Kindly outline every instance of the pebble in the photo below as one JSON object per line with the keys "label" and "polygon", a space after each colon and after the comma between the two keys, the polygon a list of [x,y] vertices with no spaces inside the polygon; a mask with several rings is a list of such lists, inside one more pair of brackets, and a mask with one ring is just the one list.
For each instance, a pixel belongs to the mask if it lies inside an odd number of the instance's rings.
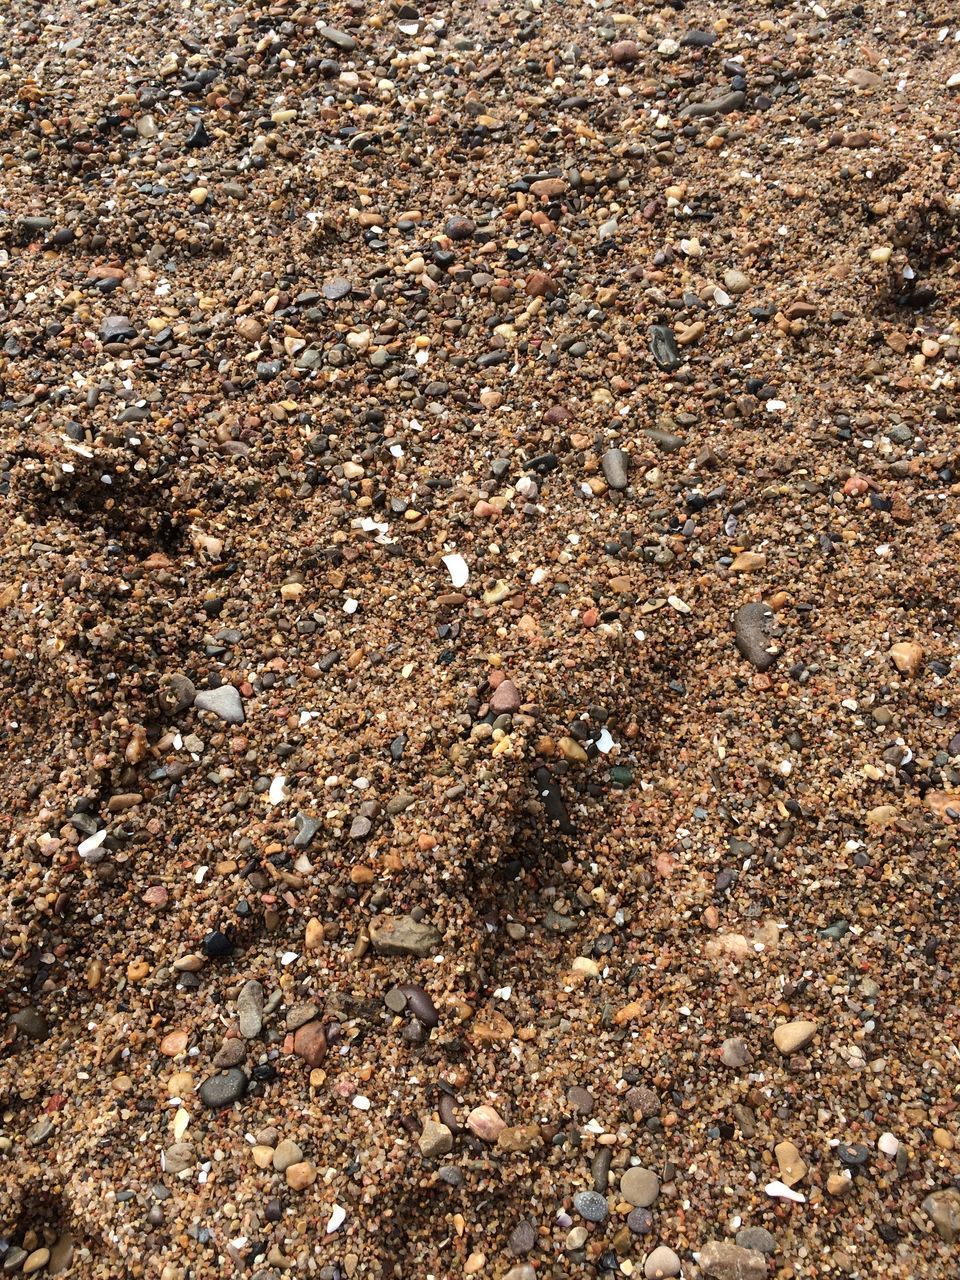
{"label": "pebble", "polygon": [[418,1143],[421,1154],[424,1158],[434,1158],[448,1154],[453,1149],[453,1134],[446,1124],[439,1123],[427,1118],[423,1123],[423,1127]]}
{"label": "pebble", "polygon": [[201,1084],[199,1094],[201,1102],[208,1108],[220,1108],[228,1106],[240,1099],[246,1092],[248,1081],[246,1073],[238,1068],[231,1068],[210,1077]]}
{"label": "pebble", "polygon": [[655,360],[661,369],[670,372],[674,371],[682,365],[683,361],[679,351],[673,330],[666,326],[657,324],[650,328],[650,345]]}
{"label": "pebble", "polygon": [[34,1250],[25,1260],[22,1267],[22,1274],[27,1275],[33,1274],[45,1268],[50,1259],[50,1250],[46,1247],[41,1247]]}
{"label": "pebble", "polygon": [[680,118],[706,117],[729,114],[742,108],[746,101],[746,94],[738,90],[734,90],[717,97],[703,101],[689,104],[680,111]]}
{"label": "pebble", "polygon": [[762,1227],[746,1227],[738,1231],[735,1238],[738,1245],[745,1249],[772,1256],[777,1250],[776,1241],[773,1235],[766,1229]]}
{"label": "pebble", "polygon": [[721,1050],[721,1061],[727,1066],[734,1069],[740,1069],[750,1066],[753,1060],[753,1056],[744,1041],[739,1037],[732,1037],[724,1040]]}
{"label": "pebble", "polygon": [[767,1273],[767,1262],[764,1254],[727,1241],[710,1241],[700,1249],[698,1261],[699,1268],[705,1277],[710,1277],[714,1280],[765,1280]]}
{"label": "pebble", "polygon": [[616,448],[605,451],[601,463],[603,474],[610,488],[617,491],[621,491],[627,489],[630,460],[629,455],[620,449]]}
{"label": "pebble", "polygon": [[807,1047],[813,1040],[817,1032],[817,1024],[809,1020],[800,1020],[794,1022],[782,1023],[775,1028],[773,1035],[774,1042],[780,1053],[786,1056],[797,1052]]}
{"label": "pebble", "polygon": [[200,710],[211,712],[230,725],[242,725],[245,720],[244,710],[239,691],[234,686],[227,684],[214,689],[197,691],[193,705]]}
{"label": "pebble", "polygon": [[923,1211],[931,1221],[941,1240],[948,1244],[954,1244],[960,1237],[960,1191],[953,1186],[930,1193],[922,1202]]}
{"label": "pebble", "polygon": [[467,1117],[466,1126],[476,1137],[488,1142],[495,1142],[503,1130],[507,1127],[506,1123],[495,1109],[486,1105],[480,1105],[472,1110]]}
{"label": "pebble", "polygon": [[644,1262],[644,1274],[645,1280],[664,1280],[680,1275],[681,1269],[681,1263],[677,1254],[669,1246],[661,1245],[651,1251],[647,1256]]}
{"label": "pebble", "polygon": [[741,606],[736,612],[734,621],[736,644],[742,656],[761,672],[767,671],[775,662],[779,651],[773,639],[774,615],[770,607],[762,603],[751,602]]}
{"label": "pebble", "polygon": [[576,1192],[573,1198],[573,1204],[576,1211],[588,1222],[599,1223],[604,1222],[608,1215],[608,1206],[605,1196],[593,1190]]}
{"label": "pebble", "polygon": [[311,1161],[301,1161],[288,1165],[285,1170],[285,1180],[288,1187],[297,1192],[305,1190],[314,1184],[318,1177],[318,1170]]}
{"label": "pebble", "polygon": [[264,993],[262,985],[257,980],[251,980],[245,983],[239,994],[237,1004],[240,1033],[245,1039],[254,1039],[259,1036],[263,1025]]}
{"label": "pebble", "polygon": [[492,692],[489,703],[491,711],[497,714],[512,714],[518,711],[521,705],[520,695],[513,681],[509,679],[503,679]]}
{"label": "pebble", "polygon": [[296,1142],[289,1139],[283,1139],[277,1145],[272,1154],[272,1167],[279,1172],[285,1172],[289,1166],[303,1161],[303,1152]]}
{"label": "pebble", "polygon": [[385,956],[410,955],[425,958],[438,952],[442,944],[442,936],[433,925],[415,920],[412,916],[382,916],[371,922],[369,927],[370,941],[376,953]]}
{"label": "pebble", "polygon": [[660,1189],[660,1180],[654,1171],[641,1166],[634,1166],[627,1169],[621,1177],[619,1187],[621,1197],[633,1206],[650,1207],[657,1199]]}
{"label": "pebble", "polygon": [[310,1021],[298,1027],[294,1034],[293,1045],[294,1053],[298,1056],[309,1066],[313,1068],[318,1067],[325,1058],[328,1047],[327,1039],[322,1024],[318,1021]]}
{"label": "pebble", "polygon": [[531,1252],[537,1244],[537,1232],[533,1223],[525,1219],[517,1224],[510,1233],[507,1242],[508,1250],[515,1256],[523,1256]]}

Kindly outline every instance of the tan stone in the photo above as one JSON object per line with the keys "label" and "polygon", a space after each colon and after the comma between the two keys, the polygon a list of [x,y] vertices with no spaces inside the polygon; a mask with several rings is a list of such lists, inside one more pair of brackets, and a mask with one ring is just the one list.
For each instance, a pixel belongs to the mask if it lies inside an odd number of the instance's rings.
{"label": "tan stone", "polygon": [[914,676],[919,670],[923,661],[924,649],[916,642],[903,641],[893,645],[888,654],[899,672],[910,677]]}
{"label": "tan stone", "polygon": [[773,1036],[774,1042],[778,1050],[786,1056],[799,1051],[811,1043],[817,1031],[817,1023],[807,1020],[801,1020],[793,1022],[780,1024],[774,1031]]}
{"label": "tan stone", "polygon": [[800,1155],[799,1151],[793,1142],[786,1140],[775,1145],[775,1154],[780,1174],[780,1179],[787,1187],[792,1187],[806,1176],[807,1166]]}
{"label": "tan stone", "polygon": [[304,1190],[315,1182],[318,1176],[316,1168],[310,1161],[301,1161],[288,1166],[285,1172],[286,1183],[290,1188],[296,1191]]}

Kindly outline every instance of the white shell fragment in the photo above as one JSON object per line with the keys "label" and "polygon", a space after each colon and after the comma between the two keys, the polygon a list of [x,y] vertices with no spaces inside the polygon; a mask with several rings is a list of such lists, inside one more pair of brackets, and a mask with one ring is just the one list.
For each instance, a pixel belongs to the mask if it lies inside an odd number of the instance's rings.
{"label": "white shell fragment", "polygon": [[469,570],[465,560],[461,555],[455,553],[447,555],[442,558],[444,564],[448,570],[454,588],[459,590],[466,584],[469,578]]}

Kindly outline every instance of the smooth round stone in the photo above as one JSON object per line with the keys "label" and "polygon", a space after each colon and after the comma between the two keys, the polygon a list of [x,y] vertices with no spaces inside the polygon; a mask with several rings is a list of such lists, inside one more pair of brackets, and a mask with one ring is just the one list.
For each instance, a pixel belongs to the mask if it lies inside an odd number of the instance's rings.
{"label": "smooth round stone", "polygon": [[647,1208],[656,1201],[660,1188],[660,1180],[655,1172],[641,1166],[628,1168],[621,1178],[619,1188],[622,1197],[633,1206]]}
{"label": "smooth round stone", "polygon": [[50,1258],[50,1250],[44,1246],[35,1250],[28,1256],[23,1265],[23,1274],[27,1275],[35,1273],[45,1267]]}
{"label": "smooth round stone", "polygon": [[583,1191],[575,1194],[573,1200],[574,1208],[585,1220],[595,1223],[601,1223],[607,1218],[608,1208],[606,1198],[596,1191]]}
{"label": "smooth round stone", "polygon": [[681,1271],[681,1263],[677,1254],[669,1246],[661,1245],[654,1249],[647,1257],[644,1264],[644,1274],[645,1280],[667,1280],[667,1278],[678,1276]]}
{"label": "smooth round stone", "polygon": [[776,1253],[776,1241],[773,1235],[763,1227],[748,1227],[740,1230],[735,1237],[736,1243],[743,1248],[750,1249],[768,1255]]}
{"label": "smooth round stone", "polygon": [[626,1221],[627,1226],[632,1233],[638,1235],[647,1235],[653,1228],[653,1216],[647,1208],[635,1207],[628,1215]]}
{"label": "smooth round stone", "polygon": [[231,1105],[242,1097],[246,1091],[248,1081],[245,1072],[238,1068],[231,1068],[209,1078],[200,1087],[199,1093],[202,1104],[209,1108],[221,1108]]}
{"label": "smooth round stone", "polygon": [[336,277],[331,280],[323,284],[321,291],[323,296],[326,300],[335,301],[339,300],[347,296],[352,291],[352,285],[350,281],[342,277]]}

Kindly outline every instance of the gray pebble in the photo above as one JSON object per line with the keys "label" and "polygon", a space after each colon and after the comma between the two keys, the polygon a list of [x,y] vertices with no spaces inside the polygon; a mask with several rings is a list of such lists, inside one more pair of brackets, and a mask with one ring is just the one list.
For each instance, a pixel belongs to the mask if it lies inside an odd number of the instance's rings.
{"label": "gray pebble", "polygon": [[242,988],[238,998],[237,1004],[240,1032],[245,1039],[254,1039],[259,1036],[262,1028],[264,1001],[264,993],[262,985],[257,980],[249,980]]}
{"label": "gray pebble", "polygon": [[740,109],[745,104],[746,96],[743,91],[736,90],[712,99],[701,102],[689,104],[680,111],[681,118],[700,117],[707,117],[717,115],[724,115]]}
{"label": "gray pebble", "polygon": [[615,490],[621,491],[627,488],[629,467],[630,462],[629,455],[619,448],[611,448],[604,454],[601,464],[602,472],[610,487]]}
{"label": "gray pebble", "polygon": [[735,1237],[737,1244],[744,1248],[754,1250],[770,1256],[776,1252],[776,1239],[767,1229],[760,1227],[748,1227],[740,1230]]}
{"label": "gray pebble", "polygon": [[238,1068],[231,1068],[209,1078],[200,1086],[199,1094],[202,1102],[207,1108],[220,1108],[228,1106],[241,1098],[246,1091],[248,1081],[245,1072]]}
{"label": "gray pebble", "polygon": [[573,1198],[573,1205],[577,1212],[587,1221],[595,1223],[602,1223],[608,1215],[608,1208],[606,1198],[598,1192],[590,1190],[576,1193]]}
{"label": "gray pebble", "polygon": [[650,344],[652,353],[656,362],[661,369],[670,372],[680,367],[682,360],[672,329],[664,325],[653,325],[650,330]]}
{"label": "gray pebble", "polygon": [[245,716],[240,694],[233,685],[223,685],[216,689],[199,691],[196,695],[194,704],[198,709],[212,712],[229,724],[236,725],[244,723]]}
{"label": "gray pebble", "polygon": [[530,1252],[535,1247],[537,1236],[536,1229],[530,1221],[522,1221],[512,1230],[508,1238],[508,1249],[516,1256],[522,1256]]}
{"label": "gray pebble", "polygon": [[739,652],[761,672],[768,670],[775,662],[779,651],[772,638],[775,624],[773,611],[768,605],[758,602],[750,602],[740,607],[735,615],[734,624],[736,643]]}

